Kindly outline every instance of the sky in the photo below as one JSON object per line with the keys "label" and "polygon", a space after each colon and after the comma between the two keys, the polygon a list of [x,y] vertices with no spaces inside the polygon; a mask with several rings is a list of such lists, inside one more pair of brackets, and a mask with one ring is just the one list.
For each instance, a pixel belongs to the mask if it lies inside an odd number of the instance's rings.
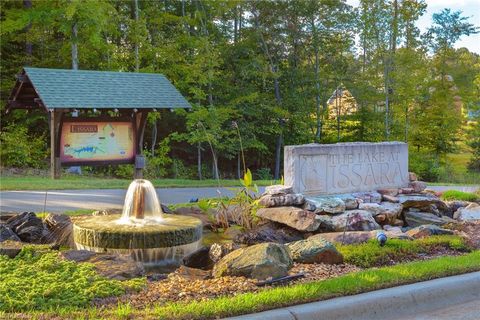
{"label": "sky", "polygon": [[[480,26],[480,0],[426,0],[427,5],[427,9],[423,16],[417,21],[417,25],[422,32],[425,32],[430,26],[432,22],[432,14],[440,12],[443,8],[449,8],[453,11],[462,11],[464,16],[470,17],[469,22],[475,24],[476,26]],[[480,54],[480,33],[468,36],[463,36],[455,45],[456,48],[465,47],[471,51]],[[353,6],[357,6],[360,0],[347,0],[347,3]]]}

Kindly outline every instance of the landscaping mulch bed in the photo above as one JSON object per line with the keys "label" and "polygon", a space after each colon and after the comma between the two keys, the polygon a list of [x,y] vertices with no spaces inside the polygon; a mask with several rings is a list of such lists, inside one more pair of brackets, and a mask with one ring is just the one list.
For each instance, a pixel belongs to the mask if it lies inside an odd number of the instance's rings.
{"label": "landscaping mulch bed", "polygon": [[357,272],[363,269],[350,264],[342,264],[334,265],[319,263],[321,264],[305,264],[295,263],[291,270],[290,268],[289,274],[293,275],[301,273],[304,273],[305,277],[298,279],[292,282],[298,283],[302,283],[323,280],[343,275],[347,273]]}
{"label": "landscaping mulch bed", "polygon": [[[117,298],[116,297],[94,300],[93,305],[100,308],[113,305],[120,303],[130,303],[132,307],[143,308],[150,304],[163,304],[169,302],[183,301],[202,300],[210,299],[222,296],[232,296],[243,293],[250,292],[257,292],[266,288],[271,288],[271,286],[265,286],[261,287],[257,286],[257,280],[240,277],[232,277],[228,276],[219,278],[200,280],[194,280],[184,277],[176,272],[169,274],[167,279],[149,282],[147,288],[137,293],[128,294]],[[295,275],[303,272],[305,276],[289,283],[309,282],[336,277],[352,272],[360,271],[361,269],[352,265],[344,264],[337,265],[319,264],[296,264],[289,272],[290,275]]]}
{"label": "landscaping mulch bed", "polygon": [[120,303],[130,303],[133,307],[142,308],[150,304],[162,304],[167,302],[199,300],[209,299],[226,295],[234,295],[246,292],[255,292],[261,289],[255,284],[256,280],[239,277],[224,277],[212,279],[198,280],[193,280],[180,276],[174,272],[169,275],[167,279],[148,283],[147,288],[137,293],[129,294],[116,298],[97,299],[92,303],[98,307],[104,307],[108,305]]}
{"label": "landscaping mulch bed", "polygon": [[477,249],[480,249],[480,221],[471,221],[469,222],[465,222],[458,226],[457,227],[461,232],[465,233],[468,240],[469,245]]}
{"label": "landscaping mulch bed", "polygon": [[[133,307],[142,309],[149,305],[161,305],[170,302],[201,301],[224,296],[234,296],[238,294],[249,292],[257,292],[273,286],[296,284],[297,283],[305,283],[333,278],[350,273],[361,271],[360,267],[346,263],[334,265],[320,263],[318,264],[305,264],[295,263],[289,272],[290,276],[301,274],[305,276],[293,280],[289,282],[281,282],[277,284],[258,287],[258,281],[253,279],[248,279],[244,277],[233,277],[229,276],[217,278],[197,279],[193,279],[185,275],[180,268],[168,275],[166,279],[154,281],[149,281],[145,289],[137,293],[131,293],[118,297],[113,297],[100,299],[96,299],[92,302],[93,306],[100,308],[107,308],[122,303],[129,303]],[[456,256],[464,254],[464,252],[442,247],[437,247],[427,253],[420,253],[411,255],[405,258],[397,259],[393,258],[387,261],[383,261],[382,266],[389,266],[407,262],[415,261],[428,260],[443,256]]]}

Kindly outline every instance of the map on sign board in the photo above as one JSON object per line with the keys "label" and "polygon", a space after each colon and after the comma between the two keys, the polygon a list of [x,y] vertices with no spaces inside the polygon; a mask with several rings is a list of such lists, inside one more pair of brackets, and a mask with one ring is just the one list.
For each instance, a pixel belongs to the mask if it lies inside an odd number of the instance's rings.
{"label": "map on sign board", "polygon": [[135,156],[134,143],[133,122],[100,121],[98,122],[86,121],[71,120],[63,122],[60,141],[60,159],[63,164],[83,164],[87,165],[97,162],[133,162]]}

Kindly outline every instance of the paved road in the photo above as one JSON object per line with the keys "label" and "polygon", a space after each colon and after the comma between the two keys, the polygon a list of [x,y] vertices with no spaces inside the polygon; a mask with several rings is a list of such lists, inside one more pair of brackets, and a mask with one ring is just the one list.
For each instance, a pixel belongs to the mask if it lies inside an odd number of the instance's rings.
{"label": "paved road", "polygon": [[[50,190],[46,193],[45,191],[6,191],[0,192],[0,212],[7,212],[11,211],[16,212],[26,211],[43,212],[43,211],[59,213],[67,210],[86,209],[93,209],[97,210],[122,208],[124,201],[126,190],[122,189],[91,189],[87,190]],[[189,202],[193,198],[210,198],[222,196],[231,196],[233,191],[226,188],[167,188],[165,189],[157,189],[157,194],[161,202],[167,204],[172,204]]]}
{"label": "paved road", "polygon": [[402,317],[395,320],[480,320],[480,300],[476,300],[465,303],[463,303],[443,308],[428,312],[424,312],[419,314],[408,317]]}
{"label": "paved road", "polygon": [[[121,189],[101,189],[97,190],[92,189],[88,190],[50,190],[46,195],[46,191],[6,191],[0,192],[0,211],[5,212],[31,211],[38,212],[46,211],[59,213],[67,210],[86,209],[94,209],[98,210],[118,208],[122,208],[126,191]],[[232,196],[233,190],[226,188],[167,188],[165,189],[157,189],[157,193],[161,202],[168,204],[183,203],[188,202],[193,198],[209,198],[221,196]],[[474,191],[480,187],[464,186],[431,186],[430,189],[438,190],[455,189],[463,191]],[[263,188],[260,188],[260,192],[263,192]]]}
{"label": "paved road", "polygon": [[433,320],[480,320],[480,293],[478,289],[480,285],[480,272],[465,274],[426,281],[349,296],[340,297],[321,301],[285,307],[226,319],[231,320],[263,320],[267,319],[286,320],[313,320],[317,319],[328,320]]}

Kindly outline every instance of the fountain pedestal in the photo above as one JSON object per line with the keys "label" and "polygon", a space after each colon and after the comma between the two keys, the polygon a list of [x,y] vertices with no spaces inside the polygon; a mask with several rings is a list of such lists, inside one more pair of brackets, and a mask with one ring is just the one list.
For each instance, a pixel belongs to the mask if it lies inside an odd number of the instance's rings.
{"label": "fountain pedestal", "polygon": [[114,215],[79,217],[75,222],[73,228],[74,241],[78,249],[83,249],[98,252],[121,253],[130,253],[134,259],[148,265],[157,265],[168,264],[172,262],[178,262],[186,255],[196,250],[199,246],[202,236],[203,227],[201,221],[195,217],[176,215],[162,215],[161,207],[154,188],[149,181],[141,179],[132,182],[128,189],[122,215]]}

